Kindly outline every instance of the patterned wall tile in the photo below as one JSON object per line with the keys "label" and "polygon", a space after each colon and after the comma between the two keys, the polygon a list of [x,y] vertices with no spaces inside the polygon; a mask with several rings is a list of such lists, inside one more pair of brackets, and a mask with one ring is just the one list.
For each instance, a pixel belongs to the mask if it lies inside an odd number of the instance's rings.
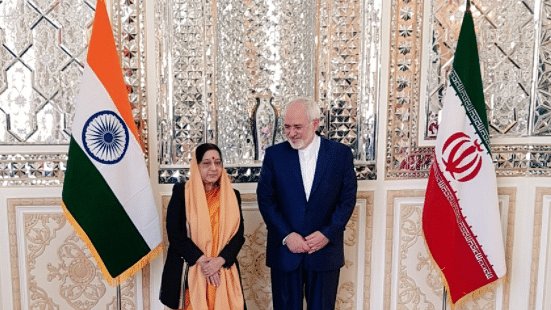
{"label": "patterned wall tile", "polygon": [[[76,309],[80,310],[101,308],[117,310],[116,288],[109,286],[103,277],[94,259],[85,244],[78,236],[64,216],[60,205],[61,201],[57,198],[37,198],[33,199],[8,199],[9,245],[13,291],[13,303],[16,309]],[[120,285],[122,309],[138,309],[137,276]],[[149,291],[149,281],[143,283],[142,290]],[[149,300],[143,304],[144,309],[149,309]]]}
{"label": "patterned wall tile", "polygon": [[[421,308],[434,309],[441,309],[444,287],[438,267],[433,261],[426,247],[422,231],[422,214],[424,198],[424,190],[407,190],[403,191],[390,191],[387,198],[386,246],[385,281],[385,309],[417,309]],[[473,298],[456,305],[455,309],[508,309],[509,305],[510,285],[507,281],[502,281],[497,285],[489,286],[487,291],[477,294],[472,294]],[[515,189],[509,188],[499,188],[500,209],[502,216],[502,224],[506,228],[504,232],[507,266],[510,270],[512,261],[515,205],[516,195]],[[497,300],[497,296],[501,296],[502,300]],[[497,294],[498,290],[501,295]]]}

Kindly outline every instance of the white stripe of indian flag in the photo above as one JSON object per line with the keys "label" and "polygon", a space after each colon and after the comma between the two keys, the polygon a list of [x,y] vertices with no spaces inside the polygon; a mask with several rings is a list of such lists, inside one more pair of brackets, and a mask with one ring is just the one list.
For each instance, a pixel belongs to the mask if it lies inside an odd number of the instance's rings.
{"label": "white stripe of indian flag", "polygon": [[[103,164],[91,159],[95,167],[106,181],[136,227],[145,238],[149,248],[155,248],[161,241],[158,226],[158,216],[156,208],[150,208],[155,205],[150,186],[149,176],[145,166],[142,149],[134,135],[130,134],[128,149],[121,161],[115,164]],[[81,83],[88,86],[81,89],[73,123],[73,138],[83,151],[82,133],[83,127],[87,119],[97,112],[104,110],[110,110],[120,115],[109,95],[90,67],[86,65]],[[120,175],[126,175],[128,179],[122,179]]]}

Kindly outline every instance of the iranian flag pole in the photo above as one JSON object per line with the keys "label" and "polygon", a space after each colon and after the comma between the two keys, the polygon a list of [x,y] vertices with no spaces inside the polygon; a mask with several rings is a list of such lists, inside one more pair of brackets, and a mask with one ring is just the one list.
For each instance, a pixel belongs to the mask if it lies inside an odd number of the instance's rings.
{"label": "iranian flag pole", "polygon": [[470,9],[470,1],[467,0],[465,13],[454,57],[453,67],[449,74],[449,83],[443,103],[442,116],[438,132],[433,162],[426,190],[422,219],[423,231],[429,252],[441,271],[445,288],[444,293],[445,301],[449,297],[453,305],[473,292],[486,290],[488,285],[505,276],[506,268],[498,201],[496,176],[490,149],[490,140],[473,18]]}
{"label": "iranian flag pole", "polygon": [[446,310],[447,308],[447,291],[445,285],[443,287],[443,297],[442,306],[442,310]]}

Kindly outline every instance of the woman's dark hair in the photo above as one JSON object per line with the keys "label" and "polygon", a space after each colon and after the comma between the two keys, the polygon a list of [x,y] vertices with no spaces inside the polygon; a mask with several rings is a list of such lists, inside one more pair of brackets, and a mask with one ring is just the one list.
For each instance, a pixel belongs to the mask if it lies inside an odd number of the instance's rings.
{"label": "woman's dark hair", "polygon": [[214,144],[210,143],[205,143],[200,145],[196,148],[196,149],[195,153],[197,161],[197,163],[200,163],[205,153],[210,150],[215,150],[217,151],[219,155],[221,160],[222,160],[222,155],[220,150],[218,146]]}

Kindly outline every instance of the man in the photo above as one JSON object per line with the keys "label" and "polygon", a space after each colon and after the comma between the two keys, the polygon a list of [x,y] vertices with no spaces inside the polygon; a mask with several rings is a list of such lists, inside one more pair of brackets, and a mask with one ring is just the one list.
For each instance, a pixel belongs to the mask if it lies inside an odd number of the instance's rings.
{"label": "man", "polygon": [[298,98],[289,103],[284,119],[285,133],[288,141],[270,147],[266,150],[257,190],[259,208],[268,230],[266,261],[271,270],[273,305],[274,310],[285,310],[302,309],[303,301],[305,295],[308,308],[317,310],[334,309],[340,270],[344,263],[343,232],[355,206],[357,183],[353,165],[353,156],[350,148],[342,144],[319,137],[315,133],[319,125],[320,111],[315,101],[307,98]]}

